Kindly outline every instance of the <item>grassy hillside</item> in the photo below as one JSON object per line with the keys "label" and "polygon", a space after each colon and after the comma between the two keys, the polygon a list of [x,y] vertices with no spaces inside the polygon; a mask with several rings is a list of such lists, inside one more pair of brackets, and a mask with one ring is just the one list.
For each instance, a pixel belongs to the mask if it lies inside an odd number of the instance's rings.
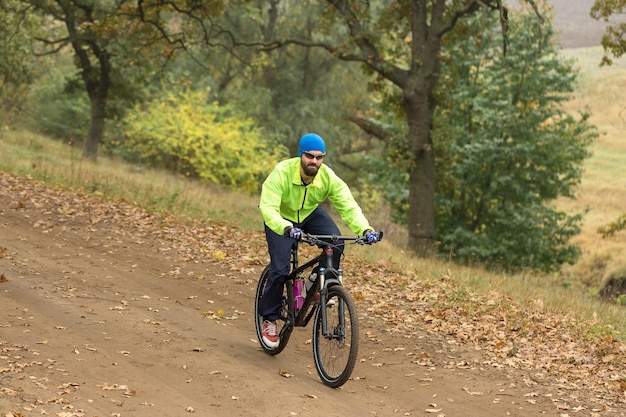
{"label": "grassy hillside", "polygon": [[611,239],[603,239],[597,231],[599,227],[616,220],[618,216],[626,211],[626,95],[626,59],[619,60],[611,67],[598,67],[602,53],[602,48],[567,49],[563,53],[568,57],[575,59],[582,71],[576,97],[568,104],[570,112],[588,106],[593,114],[591,120],[598,128],[600,136],[593,146],[593,156],[586,162],[583,180],[576,200],[558,202],[571,211],[589,210],[585,218],[583,233],[576,240],[584,250],[580,263],[565,270],[592,289],[600,287],[606,275],[615,270],[623,270],[626,274],[626,231]]}
{"label": "grassy hillside", "polygon": [[211,219],[241,224],[244,227],[259,227],[258,211],[256,207],[258,198],[253,196],[233,193],[199,183],[165,172],[127,164],[123,162],[102,157],[96,163],[81,159],[82,150],[50,140],[40,135],[23,130],[13,130],[5,129],[0,135],[0,169],[8,172],[31,177],[55,185],[71,188],[84,193],[100,195],[104,198],[121,198],[134,201],[152,211],[161,212],[173,212],[193,218],[207,217]]}
{"label": "grassy hillside", "polygon": [[[591,331],[626,337],[626,307],[601,302],[594,296],[606,275],[620,266],[626,258],[626,231],[609,240],[600,239],[597,228],[617,218],[626,208],[626,140],[626,98],[622,95],[626,88],[626,65],[623,61],[610,69],[596,67],[602,52],[600,48],[564,51],[566,55],[577,58],[583,72],[577,94],[568,106],[572,112],[588,105],[594,114],[592,121],[600,128],[601,136],[593,146],[593,157],[586,163],[584,179],[577,200],[558,201],[559,205],[570,211],[588,210],[582,235],[576,238],[585,253],[580,263],[564,270],[562,274],[550,275],[521,274],[513,276],[489,273],[477,268],[465,268],[441,261],[425,261],[413,258],[394,247],[391,238],[382,243],[377,251],[365,251],[363,256],[369,256],[371,261],[383,260],[392,262],[401,268],[417,271],[420,279],[437,281],[443,276],[472,291],[485,294],[495,290],[506,296],[535,308],[572,314]],[[258,197],[228,192],[164,173],[101,158],[97,163],[80,160],[81,151],[26,131],[4,128],[0,133],[0,170],[38,179],[59,187],[67,187],[104,198],[124,198],[155,211],[167,212],[260,230],[261,222],[257,207]],[[385,224],[387,220],[371,215],[374,224]]]}

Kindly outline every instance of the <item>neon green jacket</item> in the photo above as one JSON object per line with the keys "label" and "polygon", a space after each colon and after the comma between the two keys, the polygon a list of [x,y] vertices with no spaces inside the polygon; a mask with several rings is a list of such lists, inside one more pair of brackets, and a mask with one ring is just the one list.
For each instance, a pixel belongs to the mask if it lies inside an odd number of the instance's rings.
{"label": "neon green jacket", "polygon": [[335,174],[333,170],[322,163],[317,174],[308,186],[303,185],[300,173],[300,158],[296,157],[279,162],[263,183],[259,207],[265,223],[275,233],[283,235],[285,227],[293,227],[293,223],[301,223],[317,208],[319,204],[328,199],[332,202],[342,219],[355,234],[361,235],[367,230],[374,230],[369,224],[346,183]]}

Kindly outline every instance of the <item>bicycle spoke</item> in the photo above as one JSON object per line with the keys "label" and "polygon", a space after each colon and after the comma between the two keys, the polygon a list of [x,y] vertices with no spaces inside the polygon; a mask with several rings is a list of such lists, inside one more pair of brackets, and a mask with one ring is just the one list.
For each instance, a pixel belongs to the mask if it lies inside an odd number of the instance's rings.
{"label": "bicycle spoke", "polygon": [[342,287],[333,287],[329,292],[329,299],[324,308],[326,312],[327,334],[322,335],[322,315],[319,311],[315,321],[313,340],[313,346],[316,365],[320,377],[325,384],[332,387],[337,387],[344,384],[349,378],[355,363],[358,349],[358,328],[353,300]]}

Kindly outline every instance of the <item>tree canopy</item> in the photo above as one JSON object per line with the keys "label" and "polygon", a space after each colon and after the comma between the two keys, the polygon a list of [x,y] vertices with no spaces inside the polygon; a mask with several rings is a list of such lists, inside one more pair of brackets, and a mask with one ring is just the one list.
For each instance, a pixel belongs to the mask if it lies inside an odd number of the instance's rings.
{"label": "tree canopy", "polygon": [[[405,222],[409,249],[424,258],[442,250],[455,253],[459,258],[543,268],[551,250],[558,263],[573,260],[576,251],[567,242],[577,231],[578,217],[558,212],[548,205],[556,196],[569,196],[580,175],[579,164],[587,155],[586,146],[593,135],[585,113],[575,119],[558,109],[574,82],[571,67],[555,58],[545,4],[531,0],[521,1],[524,13],[513,12],[501,0],[409,1],[356,2],[347,0],[291,0],[212,2],[113,1],[100,4],[78,0],[2,0],[2,10],[47,22],[43,34],[10,22],[30,35],[38,54],[72,54],[77,72],[61,81],[63,88],[52,90],[60,95],[80,91],[77,108],[90,101],[84,155],[94,159],[105,136],[105,120],[115,121],[117,137],[109,141],[106,150],[235,188],[252,190],[266,167],[255,172],[236,166],[234,160],[249,157],[240,139],[248,136],[253,149],[273,159],[284,146],[293,150],[300,134],[315,130],[332,143],[327,162],[353,173],[371,191],[378,181],[392,186],[380,191],[395,206],[397,217]],[[505,240],[507,230],[528,241],[518,260],[507,257],[519,242]],[[190,90],[173,94],[162,80],[185,83]],[[358,175],[379,169],[386,174],[375,179]]]}
{"label": "tree canopy", "polygon": [[[71,47],[78,75],[90,100],[90,123],[87,136],[84,141],[84,158],[97,159],[99,145],[103,141],[108,102],[111,91],[116,85],[125,84],[122,69],[139,65],[146,59],[171,60],[176,50],[185,48],[184,31],[186,27],[193,28],[198,19],[206,19],[222,12],[222,0],[199,2],[175,2],[145,1],[129,2],[122,0],[99,2],[75,0],[4,0],[0,5],[3,12],[13,17],[11,31],[29,36],[36,41],[38,55],[60,53]],[[33,18],[45,24],[34,29],[21,23]],[[173,20],[173,15],[179,16],[177,20]]]}
{"label": "tree canopy", "polygon": [[586,111],[577,118],[565,111],[561,105],[573,93],[576,76],[572,63],[563,60],[556,51],[551,25],[543,24],[530,14],[523,13],[511,20],[509,28],[509,47],[506,56],[496,52],[501,36],[499,31],[477,29],[485,26],[485,19],[475,19],[471,26],[475,35],[457,39],[444,50],[445,65],[434,134],[441,146],[438,153],[438,166],[442,167],[437,189],[439,252],[466,262],[477,261],[510,269],[526,267],[549,270],[556,269],[563,263],[575,263],[579,254],[578,248],[569,241],[579,233],[582,213],[570,215],[555,208],[554,201],[561,197],[572,198],[581,179],[583,162],[590,155],[589,146],[598,133],[588,120],[589,115]]}
{"label": "tree canopy", "polygon": [[[434,1],[391,2],[376,6],[368,2],[356,3],[345,0],[328,0],[329,8],[327,12],[333,24],[342,26],[343,42],[335,43],[314,40],[306,45],[325,48],[341,59],[359,62],[373,75],[377,78],[374,84],[384,95],[385,102],[396,107],[399,119],[406,125],[404,137],[396,137],[393,132],[387,132],[378,125],[376,130],[371,130],[372,124],[364,120],[360,125],[388,141],[398,141],[401,145],[405,168],[408,174],[408,217],[407,226],[410,248],[419,256],[428,256],[434,253],[436,240],[435,205],[436,173],[435,152],[436,144],[432,135],[433,119],[437,106],[435,92],[441,72],[441,51],[443,38],[454,31],[459,21],[477,14],[497,13],[504,40],[503,45],[506,50],[508,32],[508,10],[500,0],[486,1],[462,1],[454,2]],[[534,0],[526,0],[530,5],[537,11]]]}
{"label": "tree canopy", "polygon": [[[534,12],[516,12],[510,19],[507,54],[501,54],[503,35],[494,23],[498,16],[477,15],[459,24],[455,33],[448,37],[442,48],[442,75],[435,94],[438,104],[433,121],[433,134],[437,167],[436,196],[437,251],[443,256],[465,262],[478,262],[512,270],[526,267],[549,270],[556,269],[563,263],[573,263],[577,258],[579,249],[568,241],[579,232],[582,213],[572,215],[556,210],[554,200],[560,197],[573,198],[582,174],[582,163],[589,155],[589,145],[597,133],[588,120],[589,114],[584,111],[578,118],[566,113],[561,105],[573,91],[576,75],[572,64],[560,58],[556,50],[550,22],[538,20]],[[376,180],[393,206],[396,220],[406,221],[408,209],[406,171],[403,167],[406,143],[396,141],[386,148],[386,154],[394,164],[392,169],[382,161],[377,162]],[[382,107],[378,115],[385,116]]]}

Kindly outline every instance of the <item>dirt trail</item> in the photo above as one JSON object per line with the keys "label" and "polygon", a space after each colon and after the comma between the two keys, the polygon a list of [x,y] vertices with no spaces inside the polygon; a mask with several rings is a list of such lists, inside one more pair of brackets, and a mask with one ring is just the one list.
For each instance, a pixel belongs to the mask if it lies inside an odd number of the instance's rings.
{"label": "dirt trail", "polygon": [[[178,231],[170,224],[137,226],[143,220],[139,211],[118,212],[117,206],[89,203],[75,196],[67,196],[0,174],[0,417],[56,416],[60,417],[105,416],[161,417],[188,416],[347,416],[424,416],[469,417],[536,416],[626,416],[624,392],[600,393],[581,383],[578,387],[555,375],[495,366],[479,351],[440,334],[390,332],[374,317],[366,313],[367,300],[357,303],[361,316],[361,355],[350,382],[335,391],[321,385],[312,364],[309,329],[298,329],[286,350],[277,357],[266,356],[257,345],[252,316],[253,294],[261,267],[257,261],[237,267],[226,262],[201,262],[172,248],[167,235]],[[557,24],[567,47],[597,43],[601,32],[586,12],[592,0],[556,0]],[[607,386],[626,379],[625,375],[608,370]],[[587,28],[595,29],[593,40]]]}
{"label": "dirt trail", "polygon": [[[297,330],[285,351],[273,358],[259,349],[252,318],[253,294],[264,254],[261,241],[257,246],[258,258],[247,256],[249,263],[201,262],[169,246],[167,236],[178,232],[174,224],[157,223],[129,205],[127,213],[114,204],[92,202],[71,194],[63,194],[0,173],[0,368],[0,411],[2,416],[189,416],[426,416],[469,417],[554,415],[625,416],[625,408],[599,400],[583,386],[578,391],[554,377],[488,365],[481,352],[442,336],[425,332],[410,337],[400,332],[388,332],[377,319],[366,313],[367,302],[356,303],[361,316],[360,359],[350,380],[341,389],[331,390],[320,383],[312,363],[309,328]],[[189,251],[204,250],[190,246]]]}

